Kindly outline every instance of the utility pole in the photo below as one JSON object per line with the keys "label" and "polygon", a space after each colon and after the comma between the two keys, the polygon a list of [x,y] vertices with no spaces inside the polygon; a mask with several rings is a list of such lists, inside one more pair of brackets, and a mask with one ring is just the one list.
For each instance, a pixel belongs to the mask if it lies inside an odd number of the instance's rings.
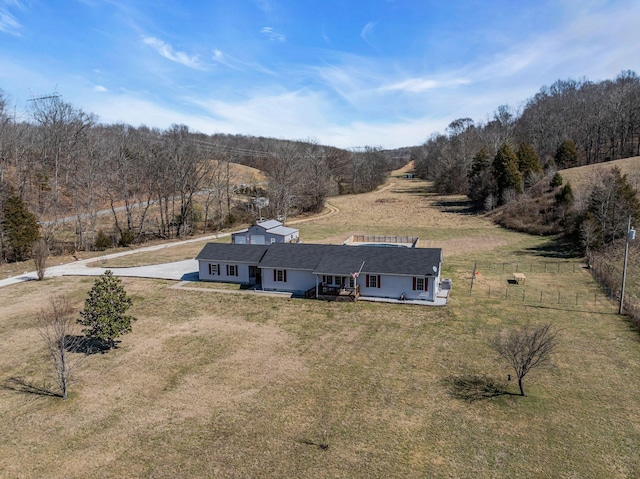
{"label": "utility pole", "polygon": [[624,260],[622,280],[619,309],[619,314],[623,314],[624,298],[626,278],[626,273],[628,257],[629,246],[629,242],[635,239],[635,230],[631,228],[631,215],[629,215],[628,222],[628,227],[626,236]]}

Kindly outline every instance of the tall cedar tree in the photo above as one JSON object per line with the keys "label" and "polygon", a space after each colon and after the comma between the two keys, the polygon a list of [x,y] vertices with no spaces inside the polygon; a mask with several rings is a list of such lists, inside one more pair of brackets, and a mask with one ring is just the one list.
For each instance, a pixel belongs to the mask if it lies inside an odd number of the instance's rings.
{"label": "tall cedar tree", "polygon": [[468,196],[473,201],[476,208],[481,209],[484,207],[485,199],[491,194],[494,189],[494,181],[491,168],[491,159],[486,149],[483,148],[477,152],[472,161],[471,169],[468,175],[469,192]]}
{"label": "tall cedar tree", "polygon": [[29,211],[19,196],[11,194],[6,200],[3,211],[4,215],[4,220],[2,224],[3,233],[7,239],[7,244],[12,251],[15,260],[20,261],[28,259],[33,244],[39,236],[39,227],[35,215]]}
{"label": "tall cedar tree", "polygon": [[523,142],[519,147],[517,153],[519,169],[520,173],[524,176],[528,173],[541,173],[542,171],[538,154],[536,152],[531,145]]}
{"label": "tall cedar tree", "polygon": [[516,155],[507,143],[503,143],[494,158],[493,165],[493,173],[496,181],[497,195],[500,201],[504,193],[508,190],[513,190],[518,193],[522,193],[522,176],[518,168],[518,159]]}
{"label": "tall cedar tree", "polygon": [[84,310],[80,312],[81,318],[78,322],[87,328],[82,330],[86,335],[108,345],[111,349],[115,347],[115,339],[124,334],[132,331],[132,322],[137,319],[125,313],[131,307],[132,301],[128,296],[119,278],[113,276],[111,271],[107,270],[104,274],[97,278],[85,302]]}
{"label": "tall cedar tree", "polygon": [[563,141],[559,146],[556,152],[555,157],[555,162],[558,167],[564,169],[574,167],[578,165],[578,155],[577,148],[573,140],[568,139]]}

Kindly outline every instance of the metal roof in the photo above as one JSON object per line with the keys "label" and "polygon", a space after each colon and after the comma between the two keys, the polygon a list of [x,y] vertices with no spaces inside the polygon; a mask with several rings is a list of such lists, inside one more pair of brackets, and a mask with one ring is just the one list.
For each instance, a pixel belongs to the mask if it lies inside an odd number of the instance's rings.
{"label": "metal roof", "polygon": [[281,226],[282,226],[282,223],[276,220],[265,220],[267,221],[260,222],[255,225],[258,226],[267,230]]}
{"label": "metal roof", "polygon": [[298,230],[296,229],[283,226],[277,226],[279,227],[272,228],[268,230],[267,229],[267,233],[272,234],[274,234],[282,236],[286,236],[298,232]]}

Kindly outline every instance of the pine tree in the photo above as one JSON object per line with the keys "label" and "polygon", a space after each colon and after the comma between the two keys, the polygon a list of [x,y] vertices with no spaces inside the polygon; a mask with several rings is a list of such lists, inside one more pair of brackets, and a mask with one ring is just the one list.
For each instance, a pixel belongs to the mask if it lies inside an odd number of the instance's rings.
{"label": "pine tree", "polygon": [[523,142],[520,145],[517,152],[518,162],[518,166],[520,173],[524,176],[528,173],[541,173],[542,171],[538,154],[536,152],[531,145]]}
{"label": "pine tree", "polygon": [[484,148],[477,152],[472,161],[471,169],[468,175],[469,192],[468,196],[474,203],[478,209],[483,208],[487,197],[491,195],[494,189],[494,181],[491,168],[491,160],[490,156]]}
{"label": "pine tree", "polygon": [[519,171],[518,166],[518,159],[516,155],[507,143],[503,143],[494,158],[493,165],[493,172],[496,182],[497,194],[498,198],[502,198],[503,194],[508,190],[512,190],[518,193],[522,193],[522,176]]}
{"label": "pine tree", "polygon": [[19,196],[12,194],[6,198],[3,210],[4,215],[4,219],[2,223],[2,230],[7,240],[7,244],[12,251],[16,261],[20,261],[28,259],[33,244],[39,236],[39,227],[35,215],[29,211]]}
{"label": "pine tree", "polygon": [[121,335],[130,332],[132,328],[132,322],[137,319],[125,313],[131,307],[132,301],[128,296],[119,278],[113,276],[111,271],[107,270],[104,274],[97,278],[85,302],[84,310],[80,312],[81,318],[78,322],[87,328],[82,330],[86,335],[107,344],[111,348],[115,348],[115,339]]}
{"label": "pine tree", "polygon": [[559,168],[569,168],[574,167],[578,165],[578,154],[576,146],[573,140],[568,139],[562,142],[559,146],[556,152],[555,158],[555,162]]}

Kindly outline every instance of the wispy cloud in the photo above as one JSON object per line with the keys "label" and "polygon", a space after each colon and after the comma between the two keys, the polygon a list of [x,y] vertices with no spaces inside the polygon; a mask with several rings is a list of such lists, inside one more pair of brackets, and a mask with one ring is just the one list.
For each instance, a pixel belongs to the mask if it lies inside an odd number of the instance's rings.
{"label": "wispy cloud", "polygon": [[205,69],[197,55],[190,56],[184,52],[174,51],[172,46],[157,38],[148,36],[149,37],[143,37],[143,43],[153,48],[163,57],[172,61],[194,69]]}
{"label": "wispy cloud", "polygon": [[263,27],[260,31],[261,33],[271,41],[284,42],[286,39],[285,35],[274,31],[272,27]]}
{"label": "wispy cloud", "polygon": [[272,11],[273,7],[272,2],[269,0],[253,0],[253,3],[260,9],[265,12],[269,12]]}
{"label": "wispy cloud", "polygon": [[238,66],[241,62],[233,57],[226,54],[220,50],[214,48],[212,55],[212,59],[216,62],[223,65],[227,66],[231,68],[240,70],[242,69]]}
{"label": "wispy cloud", "polygon": [[4,1],[0,1],[0,32],[9,34],[19,36],[22,26],[15,17],[9,10],[9,7],[13,6],[22,9],[23,5],[16,0],[6,0]]}
{"label": "wispy cloud", "polygon": [[99,92],[107,92],[108,90],[104,86],[100,85],[95,85],[94,87],[94,91]]}
{"label": "wispy cloud", "polygon": [[378,90],[383,91],[400,91],[412,93],[419,93],[434,89],[445,88],[449,88],[464,85],[471,83],[470,80],[462,78],[449,81],[417,78],[411,78],[391,84],[383,86]]}
{"label": "wispy cloud", "polygon": [[376,22],[369,21],[366,25],[365,25],[361,31],[360,35],[361,37],[366,43],[375,48],[375,46],[372,42],[371,38]]}

